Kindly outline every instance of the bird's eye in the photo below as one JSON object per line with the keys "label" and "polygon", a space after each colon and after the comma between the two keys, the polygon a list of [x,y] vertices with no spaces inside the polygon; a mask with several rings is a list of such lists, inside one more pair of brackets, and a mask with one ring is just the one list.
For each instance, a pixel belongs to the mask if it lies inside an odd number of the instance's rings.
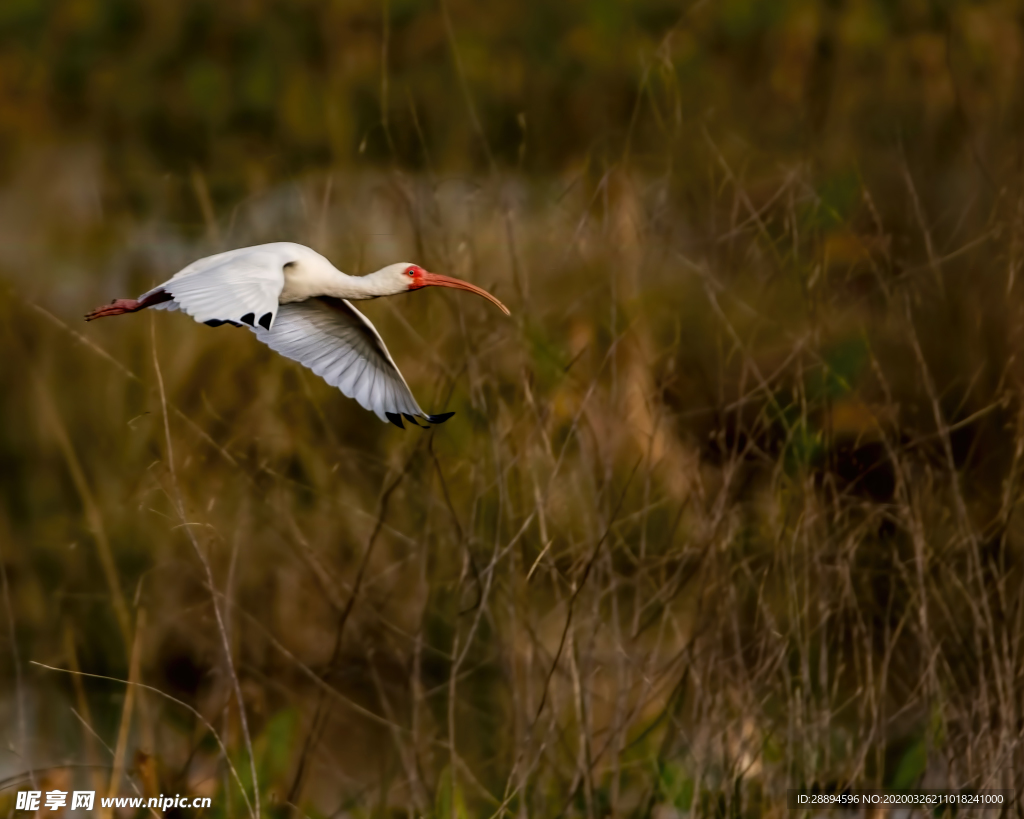
{"label": "bird's eye", "polygon": [[415,275],[415,268],[409,268],[406,272],[406,274],[410,277],[414,277]]}

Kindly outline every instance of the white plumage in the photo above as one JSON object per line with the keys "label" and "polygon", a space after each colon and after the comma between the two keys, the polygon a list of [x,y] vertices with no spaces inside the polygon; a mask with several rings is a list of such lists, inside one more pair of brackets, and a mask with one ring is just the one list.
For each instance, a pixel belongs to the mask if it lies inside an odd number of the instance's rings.
{"label": "white plumage", "polygon": [[161,291],[170,293],[174,300],[154,305],[157,309],[179,309],[201,322],[232,323],[241,324],[243,315],[253,314],[253,321],[262,321],[271,326],[285,282],[284,266],[289,258],[285,248],[269,245],[230,251],[193,262],[174,275],[170,280],[139,297],[139,302]]}
{"label": "white plumage", "polygon": [[330,297],[319,297],[307,301],[281,305],[276,322],[269,331],[259,327],[254,329],[256,336],[273,350],[304,365],[331,385],[386,421],[388,412],[405,416],[411,420],[416,416],[428,417],[419,406],[381,338],[371,323],[347,300]]}
{"label": "white plumage", "polygon": [[417,425],[417,417],[439,424],[455,413],[429,415],[420,408],[376,329],[349,301],[392,295],[429,286],[443,286],[471,291],[491,301],[508,314],[504,305],[489,293],[464,281],[431,273],[409,263],[396,263],[364,277],[347,276],[310,248],[295,243],[279,242],[229,251],[197,260],[137,299],[119,299],[86,315],[86,321],[150,308],[181,311],[206,325],[247,325],[262,342],[284,356],[302,364],[385,421],[403,427],[402,417]]}

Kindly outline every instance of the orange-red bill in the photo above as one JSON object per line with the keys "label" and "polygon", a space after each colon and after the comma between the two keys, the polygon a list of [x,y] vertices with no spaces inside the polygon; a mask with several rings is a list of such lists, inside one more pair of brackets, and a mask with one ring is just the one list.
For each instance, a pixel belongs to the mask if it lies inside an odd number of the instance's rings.
{"label": "orange-red bill", "polygon": [[490,301],[500,309],[507,315],[511,315],[509,309],[497,298],[481,288],[462,280],[455,278],[427,272],[424,271],[422,278],[422,286],[441,286],[464,290],[474,293]]}

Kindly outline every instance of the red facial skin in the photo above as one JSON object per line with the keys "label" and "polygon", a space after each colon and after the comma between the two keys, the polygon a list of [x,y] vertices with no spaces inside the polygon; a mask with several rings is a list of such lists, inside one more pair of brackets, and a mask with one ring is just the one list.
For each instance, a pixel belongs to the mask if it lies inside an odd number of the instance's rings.
{"label": "red facial skin", "polygon": [[426,286],[424,279],[427,271],[421,267],[413,265],[406,269],[405,274],[410,280],[408,289],[411,291],[419,289]]}
{"label": "red facial skin", "polygon": [[511,315],[509,310],[495,297],[486,291],[465,281],[455,278],[431,273],[416,265],[412,265],[404,271],[410,280],[408,289],[411,291],[430,286],[440,286],[469,291],[482,297],[493,303],[507,315]]}

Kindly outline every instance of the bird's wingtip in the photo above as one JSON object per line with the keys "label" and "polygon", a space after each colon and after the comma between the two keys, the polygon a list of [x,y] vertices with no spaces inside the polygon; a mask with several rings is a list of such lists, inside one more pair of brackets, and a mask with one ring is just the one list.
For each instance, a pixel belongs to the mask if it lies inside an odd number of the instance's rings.
{"label": "bird's wingtip", "polygon": [[400,429],[405,429],[402,419],[401,415],[396,413],[386,412],[385,411],[385,415],[390,422]]}
{"label": "bird's wingtip", "polygon": [[456,412],[452,412],[444,413],[427,416],[427,420],[432,424],[442,424],[453,416]]}

